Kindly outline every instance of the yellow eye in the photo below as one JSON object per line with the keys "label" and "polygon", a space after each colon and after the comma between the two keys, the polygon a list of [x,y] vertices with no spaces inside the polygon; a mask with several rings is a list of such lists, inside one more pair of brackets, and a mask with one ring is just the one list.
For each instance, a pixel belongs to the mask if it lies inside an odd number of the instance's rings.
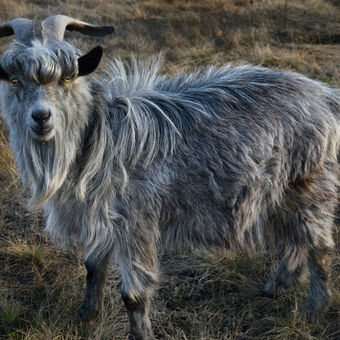
{"label": "yellow eye", "polygon": [[17,87],[17,86],[21,85],[21,81],[17,79],[13,79],[12,78],[11,83],[13,87]]}
{"label": "yellow eye", "polygon": [[70,83],[71,79],[70,77],[64,77],[63,79],[64,83]]}

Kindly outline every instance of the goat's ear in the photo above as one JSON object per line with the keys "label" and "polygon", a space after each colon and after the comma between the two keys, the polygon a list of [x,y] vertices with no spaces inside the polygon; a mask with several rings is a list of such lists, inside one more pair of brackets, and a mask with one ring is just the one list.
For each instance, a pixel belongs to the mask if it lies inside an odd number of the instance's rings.
{"label": "goat's ear", "polygon": [[1,65],[0,66],[0,80],[8,80],[9,77],[8,76],[7,72],[3,69]]}
{"label": "goat's ear", "polygon": [[102,57],[103,51],[102,47],[98,46],[97,46],[85,55],[79,58],[78,61],[78,76],[84,76],[89,74],[93,72],[98,66]]}

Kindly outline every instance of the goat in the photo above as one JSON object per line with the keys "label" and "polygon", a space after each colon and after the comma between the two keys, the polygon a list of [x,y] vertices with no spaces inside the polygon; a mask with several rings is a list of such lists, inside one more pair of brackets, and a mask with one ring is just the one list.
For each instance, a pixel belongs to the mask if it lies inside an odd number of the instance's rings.
{"label": "goat", "polygon": [[220,248],[234,250],[263,248],[275,244],[282,252],[282,262],[273,280],[265,285],[264,296],[278,296],[288,287],[303,279],[308,268],[311,274],[307,310],[314,314],[327,305],[331,298],[329,279],[334,243],[332,236],[334,211],[337,200],[338,175],[337,154],[339,132],[340,92],[296,73],[272,70],[260,67],[208,67],[187,75],[180,75],[172,79],[157,75],[159,62],[143,63],[135,61],[129,69],[118,60],[112,61],[110,67],[97,78],[90,76],[100,63],[103,49],[98,46],[84,56],[73,46],[63,40],[65,29],[91,35],[105,35],[113,32],[113,26],[95,26],[66,16],[56,15],[42,21],[42,41],[35,38],[33,20],[15,19],[0,26],[0,36],[15,35],[15,40],[1,58],[1,100],[3,116],[10,129],[10,141],[24,185],[29,188],[31,195],[28,205],[32,210],[42,208],[47,218],[46,231],[57,244],[81,243],[87,272],[85,298],[78,315],[85,322],[96,317],[101,308],[107,267],[112,260],[119,266],[122,278],[121,294],[129,315],[131,339],[154,339],[149,317],[151,295],[159,279],[158,255],[162,249],[200,248],[205,249]]}

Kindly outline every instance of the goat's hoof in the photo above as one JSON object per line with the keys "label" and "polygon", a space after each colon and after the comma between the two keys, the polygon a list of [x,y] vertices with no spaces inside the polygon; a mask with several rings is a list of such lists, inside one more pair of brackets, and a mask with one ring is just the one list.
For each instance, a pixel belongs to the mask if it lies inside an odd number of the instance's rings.
{"label": "goat's hoof", "polygon": [[156,339],[153,332],[151,328],[147,328],[143,329],[144,330],[132,328],[130,331],[128,338],[128,340],[156,340]]}
{"label": "goat's hoof", "polygon": [[306,314],[306,320],[309,324],[313,324],[318,323],[318,322],[320,318],[320,314],[315,311],[307,311]]}
{"label": "goat's hoof", "polygon": [[82,306],[78,311],[77,313],[79,318],[81,322],[89,322],[97,318],[99,314],[99,310],[94,308],[89,308],[85,306]]}
{"label": "goat's hoof", "polygon": [[128,339],[129,340],[155,340],[157,339],[153,336],[155,335],[135,335],[129,334]]}
{"label": "goat's hoof", "polygon": [[261,292],[261,297],[271,298],[275,299],[282,295],[283,291],[285,290],[283,285],[278,283],[274,281],[269,281],[264,287],[262,293]]}
{"label": "goat's hoof", "polygon": [[272,298],[276,298],[276,297],[272,292],[266,291],[262,291],[261,296],[261,297]]}

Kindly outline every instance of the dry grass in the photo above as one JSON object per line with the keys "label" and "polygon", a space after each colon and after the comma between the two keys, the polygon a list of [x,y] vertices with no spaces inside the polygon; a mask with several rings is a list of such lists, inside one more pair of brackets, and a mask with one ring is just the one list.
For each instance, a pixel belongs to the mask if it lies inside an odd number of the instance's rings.
{"label": "dry grass", "polygon": [[[162,52],[165,62],[162,71],[174,74],[205,64],[244,63],[259,64],[270,67],[297,71],[335,86],[340,86],[340,0],[154,0],[95,0],[36,0],[32,1],[0,0],[0,23],[15,17],[29,17],[39,21],[49,15],[61,13],[99,23],[115,23],[117,31],[114,37],[100,38],[87,38],[75,33],[65,35],[67,39],[85,51],[97,44],[104,46],[106,57],[118,56],[125,60],[131,56],[146,57]],[[264,254],[246,258],[242,255],[193,253],[189,254],[166,254],[162,260],[163,282],[155,297],[152,319],[157,339],[268,339],[340,339],[340,295],[336,296],[330,308],[317,324],[307,324],[302,317],[308,286],[302,285],[290,290],[283,297],[273,300],[259,297],[262,286],[273,274],[276,265],[275,254]],[[97,339],[126,339],[127,320],[119,292],[120,279],[116,272],[112,270],[106,290],[105,309],[97,322],[80,325],[74,313],[80,305],[84,291],[85,272],[78,251],[64,251],[54,248],[43,234],[43,219],[40,215],[28,213],[25,208],[25,198],[7,141],[8,131],[0,120],[0,339],[64,340]],[[332,280],[335,290],[340,291],[340,256],[335,256]],[[0,53],[4,51],[11,39],[1,39]],[[340,244],[338,233],[335,240]]]}

